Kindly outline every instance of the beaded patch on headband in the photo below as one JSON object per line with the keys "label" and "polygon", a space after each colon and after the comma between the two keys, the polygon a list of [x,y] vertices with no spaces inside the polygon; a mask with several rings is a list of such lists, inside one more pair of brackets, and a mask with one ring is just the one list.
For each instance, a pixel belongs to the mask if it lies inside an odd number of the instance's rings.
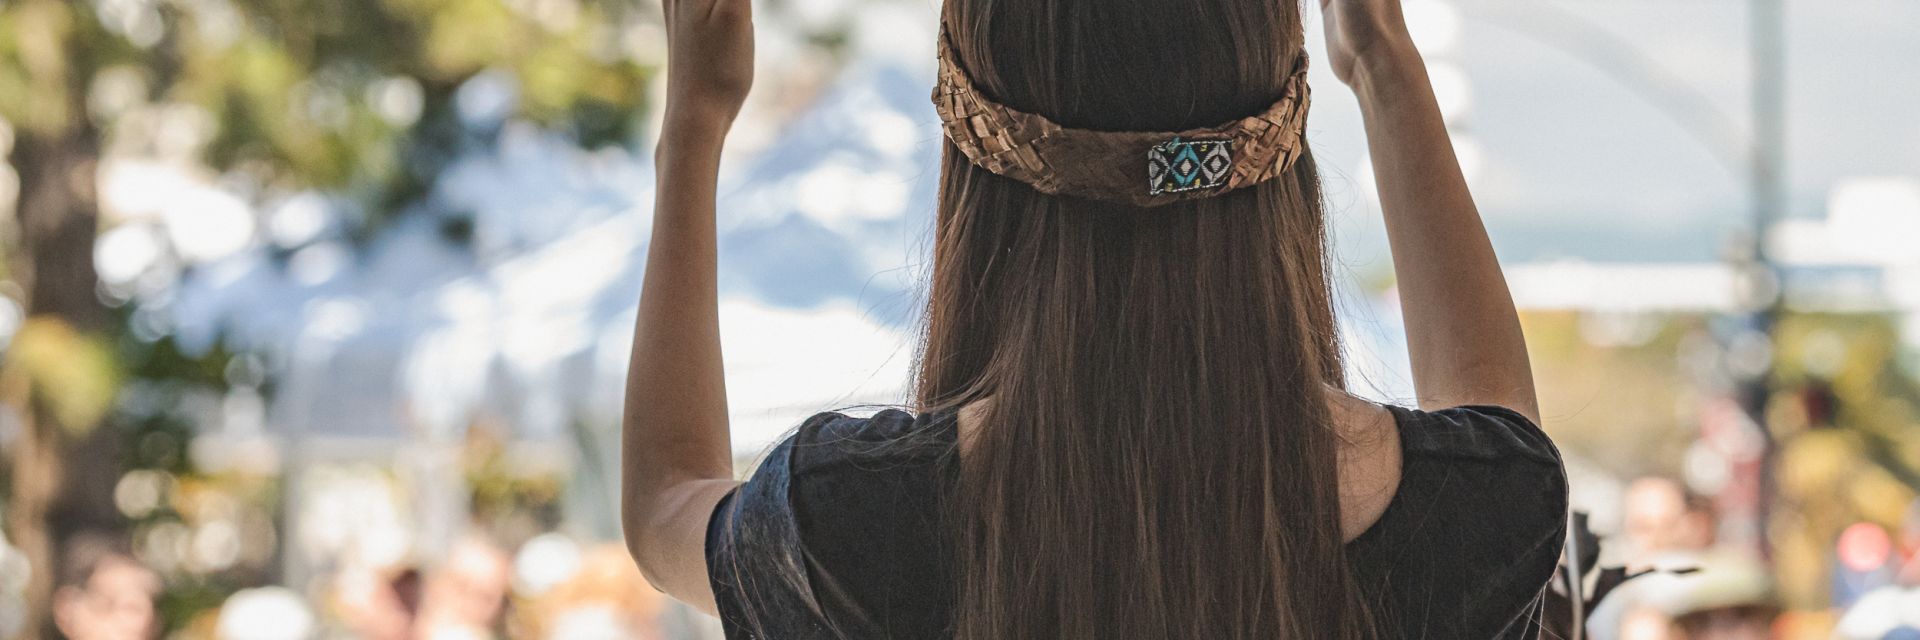
{"label": "beaded patch on headband", "polygon": [[[947,137],[971,162],[991,172],[1023,182],[1044,193],[1150,207],[1190,199],[1213,196],[1261,183],[1285,173],[1304,151],[1303,130],[1310,100],[1304,53],[1286,83],[1282,97],[1261,114],[1212,127],[1176,132],[1112,132],[1065,128],[1039,115],[1013,110],[982,95],[962,68],[943,28],[939,45],[939,75],[933,98]],[[1146,157],[1146,185],[1140,184],[1142,155]]]}
{"label": "beaded patch on headband", "polygon": [[1149,193],[1153,195],[1217,188],[1225,185],[1232,167],[1231,140],[1182,141],[1176,138],[1150,149],[1148,155]]}

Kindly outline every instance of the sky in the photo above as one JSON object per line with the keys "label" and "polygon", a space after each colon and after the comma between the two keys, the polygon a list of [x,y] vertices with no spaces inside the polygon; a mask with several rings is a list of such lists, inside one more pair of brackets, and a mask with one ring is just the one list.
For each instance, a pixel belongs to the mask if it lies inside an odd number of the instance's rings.
{"label": "sky", "polygon": [[[1721,116],[1702,118],[1739,136],[1730,152],[1737,155],[1750,119],[1747,3],[1728,0],[1469,0],[1460,2],[1456,44],[1429,53],[1430,60],[1457,66],[1470,86],[1470,106],[1450,124],[1456,135],[1470,136],[1478,150],[1473,186],[1502,256],[1510,262],[1570,257],[1604,261],[1694,261],[1716,259],[1729,232],[1751,224],[1744,167],[1729,167],[1696,133],[1713,127],[1687,126],[1659,105],[1675,100],[1694,100]],[[1920,58],[1920,3],[1891,0],[1788,1],[1787,65],[1789,214],[1804,217],[1822,216],[1832,185],[1851,176],[1920,176],[1920,76],[1910,65]],[[1324,163],[1359,176],[1364,159],[1357,107],[1320,66],[1312,135]],[[1364,256],[1378,252],[1377,217],[1357,183],[1343,190],[1356,201],[1345,247]],[[1667,82],[1649,82],[1642,69],[1655,69]],[[1411,7],[1440,0],[1410,0],[1410,19],[1422,15]],[[1328,184],[1329,197],[1343,197],[1341,185]],[[1621,50],[1631,52],[1635,65],[1619,63]],[[1611,41],[1617,49],[1592,45],[1593,40]]]}
{"label": "sky", "polygon": [[[1749,4],[1741,0],[1405,0],[1406,14],[1429,64],[1473,187],[1504,259],[1525,262],[1572,258],[1612,262],[1717,261],[1737,232],[1752,226],[1745,151],[1750,119]],[[1920,55],[1920,4],[1904,0],[1787,0],[1785,7],[1788,215],[1822,217],[1832,187],[1849,178],[1895,176],[1920,181],[1920,75],[1909,67]],[[1310,79],[1317,92],[1308,134],[1321,165],[1343,255],[1359,271],[1384,268],[1384,238],[1371,190],[1358,106],[1323,63],[1314,65]],[[914,0],[823,0],[772,5],[761,13],[763,58],[790,57],[779,24],[853,23],[853,60],[889,60],[930,83],[937,2]],[[1325,60],[1317,2],[1306,2],[1309,55]],[[784,69],[763,61],[763,98],[778,101]]]}

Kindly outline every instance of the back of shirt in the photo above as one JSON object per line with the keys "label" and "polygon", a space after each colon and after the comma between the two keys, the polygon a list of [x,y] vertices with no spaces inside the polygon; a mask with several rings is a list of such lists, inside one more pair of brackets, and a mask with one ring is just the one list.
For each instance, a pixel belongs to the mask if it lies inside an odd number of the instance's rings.
{"label": "back of shirt", "polygon": [[[728,639],[884,638],[923,639],[950,637],[954,581],[942,504],[956,485],[956,424],[952,413],[915,414],[889,409],[864,419],[831,412],[815,415],[771,452],[750,480],[716,506],[707,534],[708,571]],[[1347,545],[1348,563],[1382,624],[1395,638],[1530,639],[1538,636],[1541,597],[1557,563],[1564,536],[1568,489],[1560,456],[1546,435],[1525,417],[1504,408],[1476,406],[1429,412],[1393,407],[1404,456],[1401,483],[1389,507],[1372,528]]]}

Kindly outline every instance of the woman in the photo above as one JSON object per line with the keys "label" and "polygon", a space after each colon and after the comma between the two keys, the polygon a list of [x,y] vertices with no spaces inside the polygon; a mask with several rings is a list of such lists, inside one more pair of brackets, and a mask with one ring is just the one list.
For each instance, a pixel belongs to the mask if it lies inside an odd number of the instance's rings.
{"label": "woman", "polygon": [[1361,102],[1405,315],[1420,410],[1374,405],[1344,392],[1327,277],[1327,240],[1315,165],[1303,134],[1309,96],[1301,10],[1292,0],[945,0],[937,104],[947,132],[933,265],[914,409],[858,418],[828,412],[809,419],[743,484],[733,480],[716,314],[714,183],[723,138],[751,82],[751,27],[747,0],[667,0],[669,94],[658,156],[660,189],[630,374],[624,448],[624,515],[631,552],[651,581],[665,592],[721,616],[730,638],[1534,638],[1539,599],[1559,555],[1567,490],[1558,454],[1542,432],[1520,325],[1395,0],[1322,0],[1331,66]]}

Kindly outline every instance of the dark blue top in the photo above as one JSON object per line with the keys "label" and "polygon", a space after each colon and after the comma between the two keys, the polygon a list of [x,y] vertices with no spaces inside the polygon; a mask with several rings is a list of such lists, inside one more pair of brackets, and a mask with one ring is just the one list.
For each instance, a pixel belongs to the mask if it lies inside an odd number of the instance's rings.
{"label": "dark blue top", "polygon": [[[709,577],[728,639],[807,640],[837,638],[935,639],[949,636],[954,576],[940,547],[947,535],[937,512],[941,497],[954,486],[955,421],[951,413],[920,415],[888,409],[866,419],[829,412],[815,415],[772,451],[750,479],[718,504],[708,527],[706,549]],[[1430,412],[1393,407],[1404,457],[1399,489],[1378,522],[1347,546],[1351,571],[1370,601],[1384,603],[1384,621],[1398,638],[1533,640],[1538,637],[1542,594],[1558,563],[1565,532],[1568,487],[1559,453],[1546,435],[1528,419],[1503,407],[1473,406]]]}

